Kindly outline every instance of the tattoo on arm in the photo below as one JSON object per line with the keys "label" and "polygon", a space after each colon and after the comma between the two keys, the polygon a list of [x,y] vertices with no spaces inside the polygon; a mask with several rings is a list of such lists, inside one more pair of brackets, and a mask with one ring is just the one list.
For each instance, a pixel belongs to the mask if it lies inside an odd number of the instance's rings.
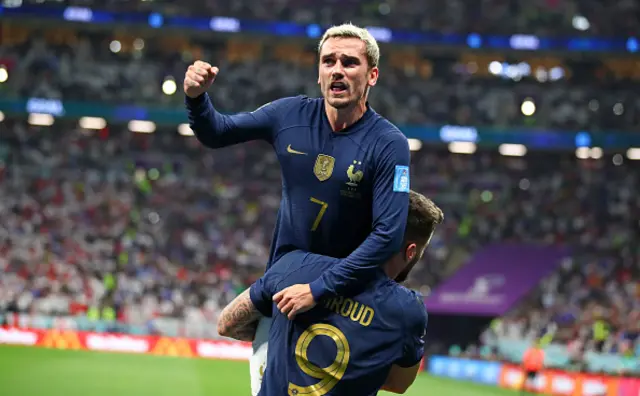
{"label": "tattoo on arm", "polygon": [[242,341],[253,341],[259,320],[262,316],[254,306],[249,295],[249,289],[238,296],[229,304],[224,308],[220,316],[218,324],[218,332],[220,335]]}

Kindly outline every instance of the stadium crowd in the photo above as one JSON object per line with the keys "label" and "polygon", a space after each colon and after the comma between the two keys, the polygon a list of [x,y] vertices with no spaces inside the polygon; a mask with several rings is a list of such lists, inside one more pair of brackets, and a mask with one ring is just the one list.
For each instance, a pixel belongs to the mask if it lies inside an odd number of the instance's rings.
{"label": "stadium crowd", "polygon": [[[250,111],[276,98],[301,94],[317,96],[317,57],[313,42],[305,44],[269,39],[212,37],[204,41],[171,37],[141,38],[129,33],[124,35],[66,30],[36,32],[7,27],[0,50],[0,62],[8,71],[8,80],[0,85],[2,97],[43,98],[157,106],[184,106],[180,89],[185,68],[196,59],[209,60],[220,67],[221,73],[211,94],[218,109],[224,112]],[[562,60],[510,61],[501,56],[470,54],[454,57],[435,56],[427,50],[410,50],[383,48],[381,79],[372,93],[370,102],[375,109],[399,124],[466,125],[503,127],[516,126],[575,130],[631,130],[640,123],[640,98],[636,95],[637,83],[632,80],[627,64],[587,62],[572,64]],[[523,114],[523,103],[530,101],[534,106],[528,115]]]}
{"label": "stadium crowd", "polygon": [[[136,134],[113,125],[101,131],[85,131],[69,121],[58,120],[52,127],[35,127],[13,118],[0,124],[0,196],[0,311],[59,317],[78,316],[107,323],[105,330],[154,332],[213,338],[216,318],[221,308],[263,272],[279,199],[279,167],[267,144],[253,143],[217,151],[204,150],[196,140],[165,129],[152,134]],[[467,156],[424,148],[412,156],[413,188],[432,197],[446,211],[446,223],[439,229],[426,256],[408,282],[426,294],[454,269],[454,258],[496,241],[520,241],[569,244],[575,253],[553,276],[544,281],[536,295],[505,317],[495,333],[503,337],[524,338],[533,336],[553,324],[557,341],[581,340],[587,348],[626,354],[639,346],[640,290],[638,264],[640,249],[634,242],[639,237],[640,199],[633,193],[640,182],[637,167],[619,157],[604,156],[601,160],[578,160],[567,154],[532,153],[525,158],[502,157],[495,153],[481,152]],[[592,330],[595,319],[606,325],[606,338],[598,339]],[[73,319],[64,325],[78,326]]]}
{"label": "stadium crowd", "polygon": [[[625,0],[612,3],[599,0],[538,0],[532,1],[486,0],[469,3],[461,0],[443,2],[412,0],[387,0],[363,1],[357,0],[339,1],[335,0],[309,1],[271,0],[256,2],[248,0],[225,1],[217,0],[208,0],[204,2],[186,1],[179,4],[164,0],[143,0],[135,1],[113,0],[64,0],[64,4],[122,11],[159,11],[168,15],[221,16],[261,20],[290,21],[305,24],[331,25],[337,22],[350,21],[362,26],[378,26],[401,29],[451,33],[535,34],[543,36],[587,35],[627,37],[637,35],[640,7],[637,0]],[[41,4],[44,0],[12,0],[12,2]],[[587,23],[575,21],[576,17],[586,18]],[[62,1],[57,0],[50,2],[57,5]]]}

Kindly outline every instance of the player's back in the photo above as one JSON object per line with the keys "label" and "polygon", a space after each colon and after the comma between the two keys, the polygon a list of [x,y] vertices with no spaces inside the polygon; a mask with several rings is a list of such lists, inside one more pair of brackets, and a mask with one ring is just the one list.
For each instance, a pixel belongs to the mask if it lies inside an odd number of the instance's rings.
{"label": "player's back", "polygon": [[[269,357],[261,395],[266,396],[284,395],[322,395],[344,396],[375,395],[383,385],[393,363],[408,367],[418,364],[422,357],[423,347],[422,337],[426,328],[426,312],[422,301],[418,294],[403,287],[388,278],[382,272],[374,283],[362,293],[352,298],[338,297],[326,300],[321,305],[291,321],[274,309],[274,321],[271,329]],[[331,259],[311,255],[303,268],[293,272],[278,288],[286,287],[291,282],[302,282],[315,271],[322,270]]]}

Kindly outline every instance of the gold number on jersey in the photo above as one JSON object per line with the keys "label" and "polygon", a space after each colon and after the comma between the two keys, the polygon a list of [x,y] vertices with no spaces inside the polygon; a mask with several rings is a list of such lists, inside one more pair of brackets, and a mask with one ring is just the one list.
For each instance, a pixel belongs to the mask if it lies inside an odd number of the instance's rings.
{"label": "gold number on jersey", "polygon": [[315,231],[318,227],[320,223],[322,218],[326,211],[329,205],[325,202],[317,199],[311,196],[310,201],[312,202],[321,205],[321,207],[317,216],[311,229],[311,231]]}
{"label": "gold number on jersey", "polygon": [[[321,380],[315,384],[305,387],[289,383],[288,396],[322,396],[328,393],[341,380],[347,369],[350,357],[350,347],[345,335],[337,327],[327,324],[314,324],[302,333],[297,342],[295,348],[296,362],[303,372],[309,376]],[[315,365],[310,362],[307,355],[309,346],[316,336],[325,336],[330,338],[335,342],[337,351],[336,356],[333,363],[327,367],[321,368]]]}

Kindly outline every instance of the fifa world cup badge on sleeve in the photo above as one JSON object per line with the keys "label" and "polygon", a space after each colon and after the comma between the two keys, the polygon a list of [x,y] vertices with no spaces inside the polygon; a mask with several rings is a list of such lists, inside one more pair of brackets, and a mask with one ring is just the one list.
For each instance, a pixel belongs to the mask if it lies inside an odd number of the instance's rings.
{"label": "fifa world cup badge on sleeve", "polygon": [[396,165],[395,170],[394,184],[393,188],[394,192],[404,192],[408,193],[410,190],[409,166]]}

